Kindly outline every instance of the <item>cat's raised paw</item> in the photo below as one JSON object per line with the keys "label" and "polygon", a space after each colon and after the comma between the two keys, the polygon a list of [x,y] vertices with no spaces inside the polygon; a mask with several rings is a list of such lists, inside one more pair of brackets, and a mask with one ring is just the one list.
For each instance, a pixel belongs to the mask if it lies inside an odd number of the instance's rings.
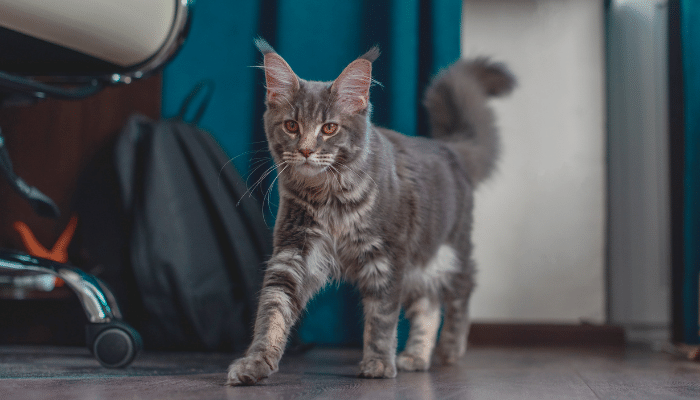
{"label": "cat's raised paw", "polygon": [[277,370],[277,366],[265,360],[265,358],[260,354],[254,354],[239,359],[233,362],[229,367],[228,372],[227,385],[231,386],[252,385],[267,377]]}
{"label": "cat's raised paw", "polygon": [[406,371],[425,371],[429,369],[430,365],[429,360],[426,360],[418,356],[403,352],[398,355],[396,361],[396,365],[399,370]]}
{"label": "cat's raised paw", "polygon": [[378,359],[372,359],[360,362],[360,372],[359,377],[364,378],[392,378],[396,377],[396,368],[394,364],[384,360]]}

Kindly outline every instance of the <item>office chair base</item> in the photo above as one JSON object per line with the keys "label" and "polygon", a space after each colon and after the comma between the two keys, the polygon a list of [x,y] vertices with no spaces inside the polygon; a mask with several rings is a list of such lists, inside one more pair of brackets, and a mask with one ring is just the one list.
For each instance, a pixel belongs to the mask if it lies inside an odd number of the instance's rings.
{"label": "office chair base", "polygon": [[139,333],[125,322],[121,320],[122,316],[114,296],[105,284],[99,279],[75,267],[12,250],[0,249],[0,275],[6,275],[12,277],[51,275],[62,279],[77,295],[87,316],[89,323],[86,328],[86,340],[88,348],[102,365],[108,368],[120,368],[129,365],[141,350],[143,346]]}

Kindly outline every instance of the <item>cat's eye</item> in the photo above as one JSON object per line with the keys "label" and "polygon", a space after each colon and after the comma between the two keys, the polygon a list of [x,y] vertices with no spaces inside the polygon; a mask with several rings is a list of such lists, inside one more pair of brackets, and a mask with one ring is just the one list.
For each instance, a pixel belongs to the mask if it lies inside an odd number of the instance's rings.
{"label": "cat's eye", "polygon": [[334,123],[328,123],[323,125],[322,130],[323,134],[326,135],[332,135],[337,132],[338,125]]}
{"label": "cat's eye", "polygon": [[298,133],[299,131],[299,126],[297,122],[292,120],[286,120],[284,124],[286,129],[291,133]]}

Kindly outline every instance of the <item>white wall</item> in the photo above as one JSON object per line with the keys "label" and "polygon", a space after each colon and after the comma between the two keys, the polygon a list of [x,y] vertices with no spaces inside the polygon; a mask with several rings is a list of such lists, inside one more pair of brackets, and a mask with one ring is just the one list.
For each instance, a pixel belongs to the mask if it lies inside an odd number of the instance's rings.
{"label": "white wall", "polygon": [[511,97],[494,101],[502,134],[503,148],[499,172],[478,190],[476,197],[474,243],[478,269],[477,288],[471,302],[471,314],[475,321],[576,322],[583,320],[600,323],[605,321],[605,92],[604,23],[603,0],[464,0],[461,50],[464,56],[489,55],[495,60],[506,62],[519,79],[519,86]]}

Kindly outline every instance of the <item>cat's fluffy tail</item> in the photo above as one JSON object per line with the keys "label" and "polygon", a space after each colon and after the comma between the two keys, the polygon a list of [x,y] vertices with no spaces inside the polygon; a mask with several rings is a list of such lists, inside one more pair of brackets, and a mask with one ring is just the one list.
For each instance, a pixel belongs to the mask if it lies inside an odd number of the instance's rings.
{"label": "cat's fluffy tail", "polygon": [[493,113],[487,104],[487,98],[508,95],[516,85],[516,80],[504,64],[493,63],[484,57],[470,60],[460,60],[438,75],[431,83],[425,93],[424,102],[429,114],[431,126],[431,137],[451,142],[454,149],[464,156],[464,160],[474,185],[488,178],[494,169],[499,151],[499,140]]}

